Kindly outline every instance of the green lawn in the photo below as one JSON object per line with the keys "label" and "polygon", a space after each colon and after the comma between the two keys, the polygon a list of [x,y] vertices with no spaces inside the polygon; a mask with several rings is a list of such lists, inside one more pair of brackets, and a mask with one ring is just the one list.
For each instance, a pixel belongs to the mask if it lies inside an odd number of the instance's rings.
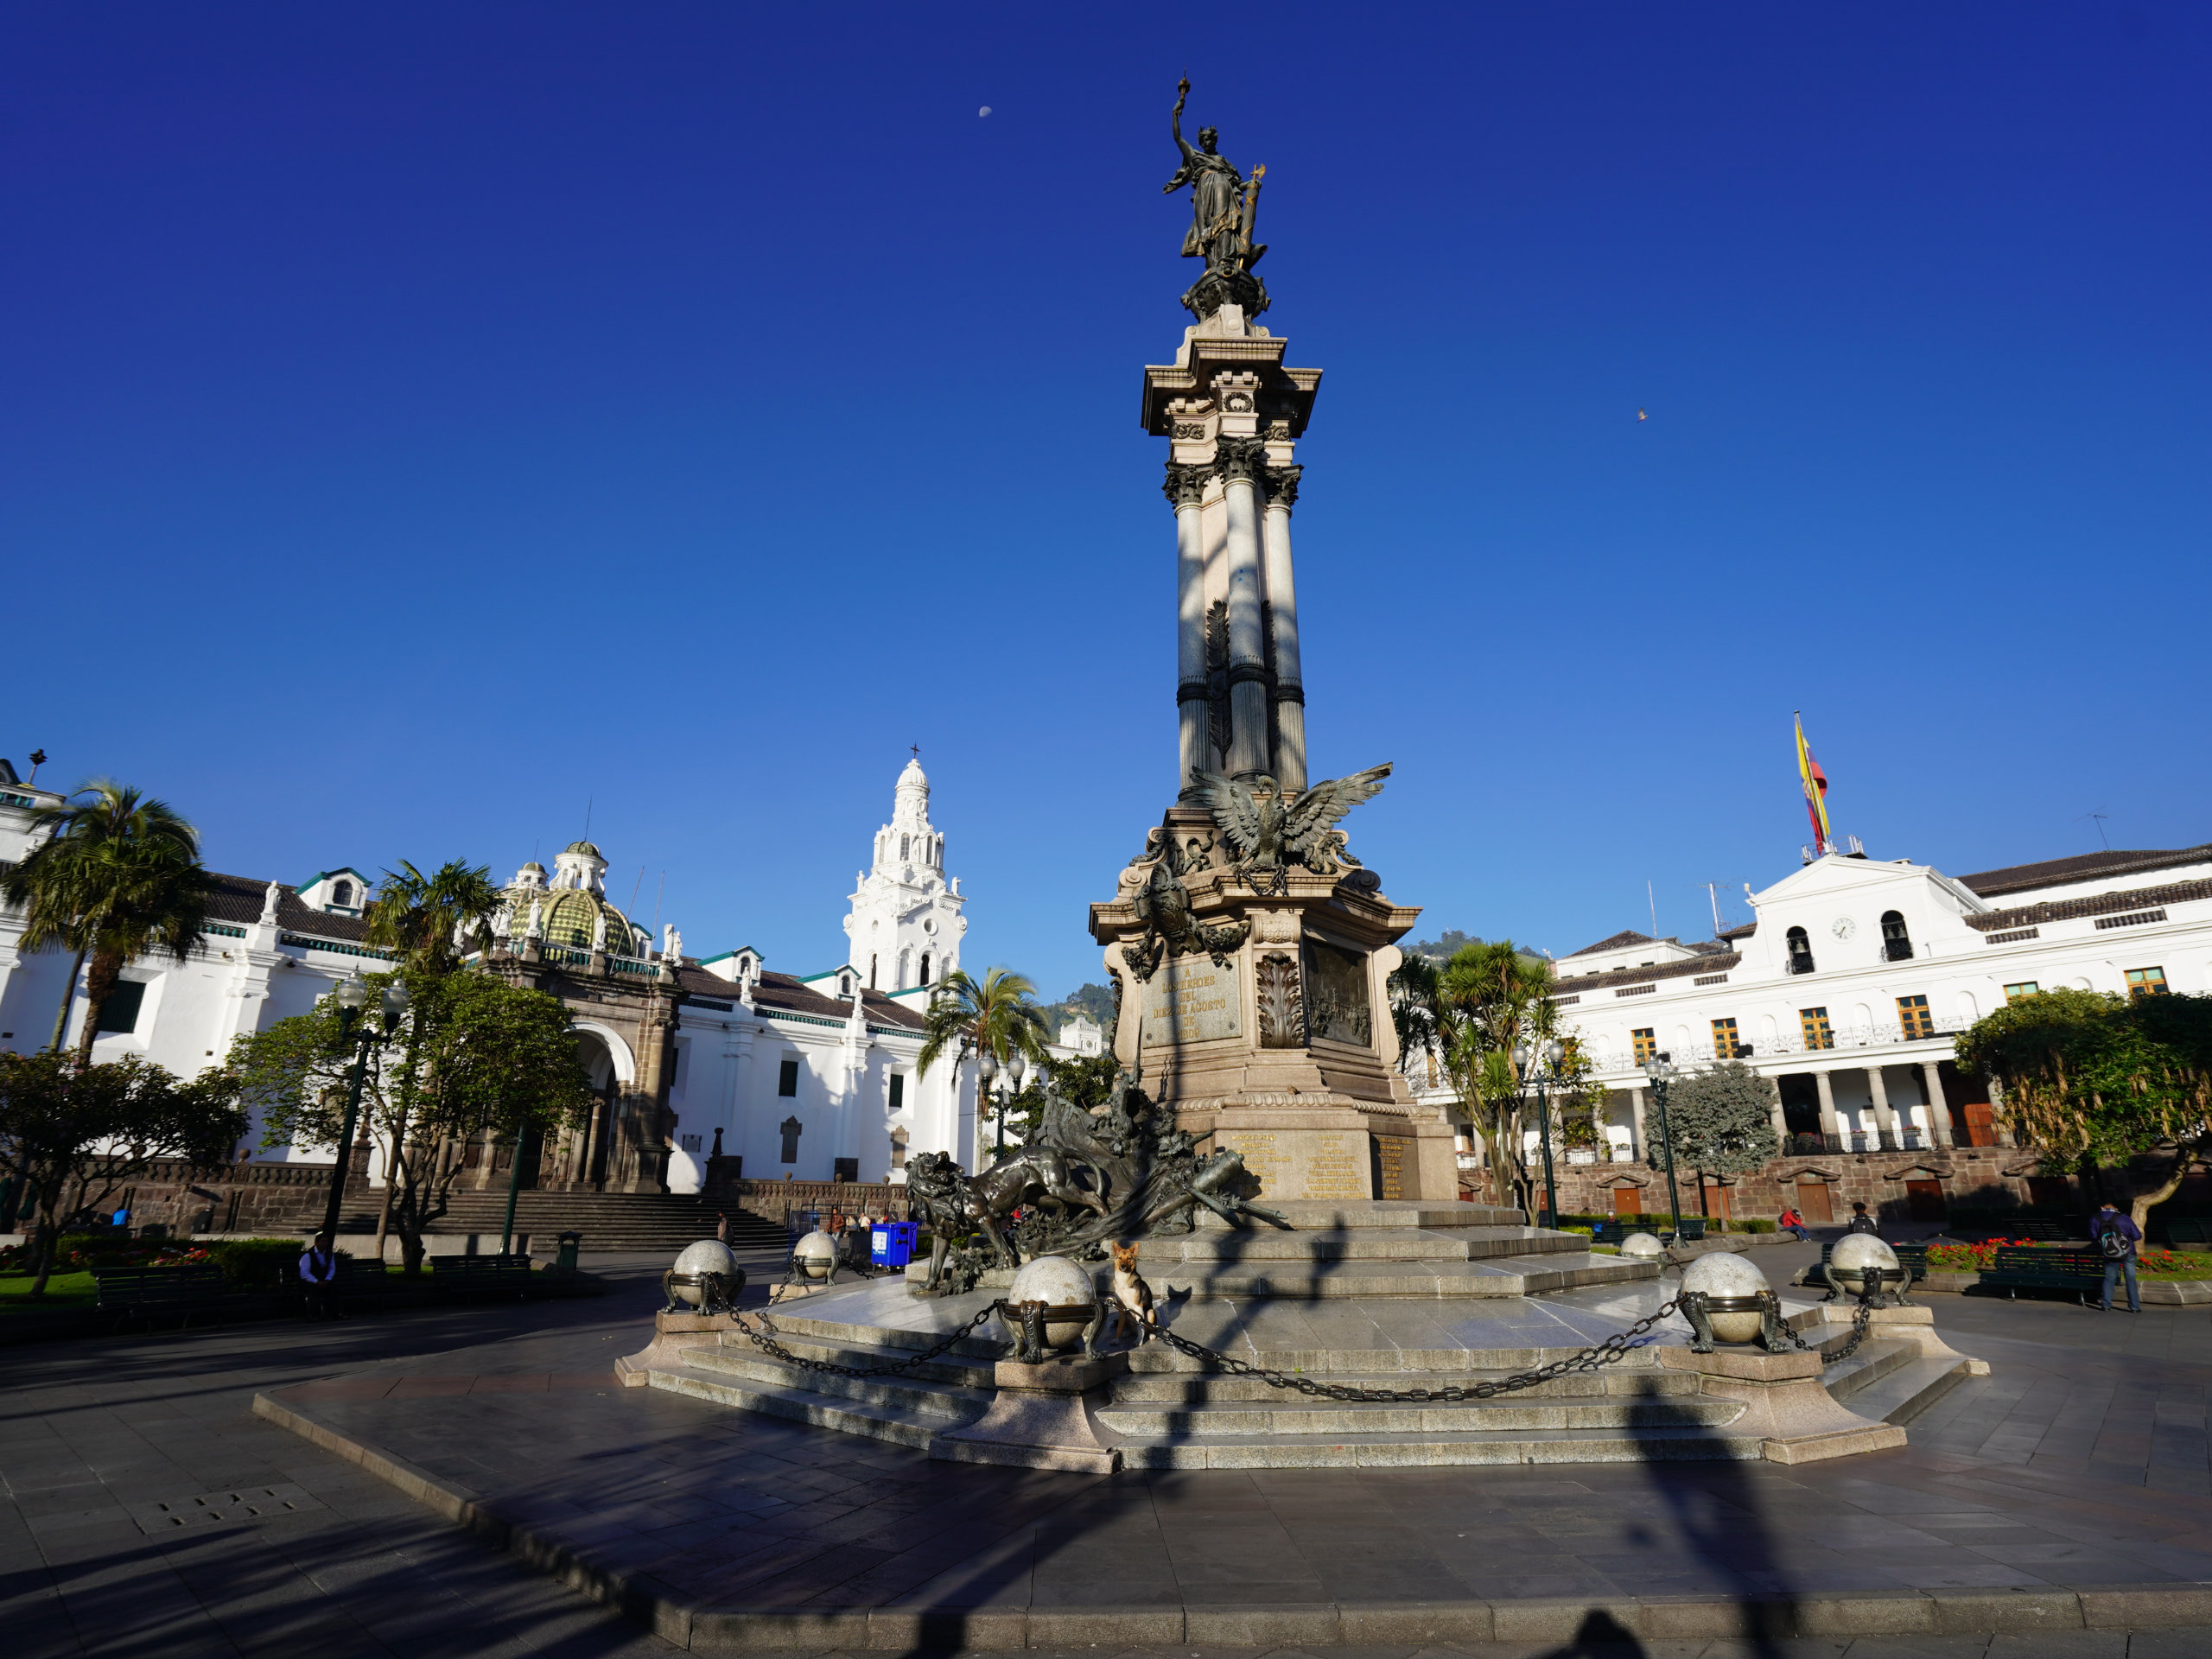
{"label": "green lawn", "polygon": [[92,1274],[89,1270],[70,1273],[56,1273],[48,1280],[46,1295],[35,1301],[28,1295],[35,1280],[28,1274],[0,1274],[0,1308],[32,1308],[92,1303],[97,1294]]}

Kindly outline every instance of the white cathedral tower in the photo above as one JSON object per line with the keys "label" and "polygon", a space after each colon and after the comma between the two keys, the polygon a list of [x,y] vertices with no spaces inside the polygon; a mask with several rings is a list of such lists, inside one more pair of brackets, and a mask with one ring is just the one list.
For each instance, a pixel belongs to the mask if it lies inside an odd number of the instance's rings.
{"label": "white cathedral tower", "polygon": [[872,868],[860,873],[844,926],[849,937],[849,962],[869,987],[891,994],[936,982],[959,968],[960,941],[968,924],[960,912],[965,902],[956,880],[948,880],[944,871],[944,838],[928,821],[929,780],[916,759],[909,760],[896,784],[893,821],[876,833]]}

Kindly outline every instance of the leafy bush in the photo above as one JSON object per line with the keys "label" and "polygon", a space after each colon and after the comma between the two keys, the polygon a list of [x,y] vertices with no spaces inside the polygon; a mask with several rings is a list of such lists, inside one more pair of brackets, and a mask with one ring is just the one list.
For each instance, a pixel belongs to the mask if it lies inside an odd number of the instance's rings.
{"label": "leafy bush", "polygon": [[275,1289],[280,1285],[282,1269],[293,1266],[307,1247],[307,1241],[300,1238],[254,1238],[240,1240],[213,1241],[200,1247],[207,1259],[222,1268],[226,1285],[236,1289]]}
{"label": "leafy bush", "polygon": [[1776,1233],[1778,1224],[1776,1221],[1767,1218],[1750,1218],[1732,1224],[1735,1230],[1751,1235],[1767,1235]]}
{"label": "leafy bush", "polygon": [[1569,1225],[1560,1227],[1557,1230],[1567,1233],[1578,1235],[1586,1237],[1593,1236],[1593,1227],[1587,1225]]}

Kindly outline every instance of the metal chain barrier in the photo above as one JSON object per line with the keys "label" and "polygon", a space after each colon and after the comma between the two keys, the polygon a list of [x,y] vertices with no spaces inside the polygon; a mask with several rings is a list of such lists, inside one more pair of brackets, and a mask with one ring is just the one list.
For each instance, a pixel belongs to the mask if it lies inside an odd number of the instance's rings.
{"label": "metal chain barrier", "polygon": [[780,1361],[814,1372],[855,1378],[907,1375],[946,1352],[999,1313],[1005,1304],[1001,1299],[987,1305],[969,1321],[927,1351],[888,1366],[855,1367],[809,1358],[791,1352],[774,1338],[775,1327],[766,1312],[757,1315],[764,1330],[757,1331],[734,1311],[730,1315],[734,1326],[744,1332],[753,1344]]}
{"label": "metal chain barrier", "polygon": [[1594,1372],[1624,1357],[1652,1328],[1677,1309],[1678,1301],[1670,1300],[1645,1319],[1593,1346],[1526,1373],[1466,1385],[1391,1390],[1328,1383],[1255,1365],[1202,1346],[1163,1326],[1154,1326],[1154,1335],[1179,1352],[1236,1376],[1253,1377],[1275,1388],[1293,1390],[1312,1397],[1359,1402],[1454,1402],[1485,1399],[1523,1390],[1566,1375]]}
{"label": "metal chain barrier", "polygon": [[1862,1300],[1854,1316],[1852,1336],[1847,1344],[1833,1355],[1823,1355],[1823,1367],[1834,1365],[1855,1352],[1869,1333],[1873,1306],[1871,1301]]}

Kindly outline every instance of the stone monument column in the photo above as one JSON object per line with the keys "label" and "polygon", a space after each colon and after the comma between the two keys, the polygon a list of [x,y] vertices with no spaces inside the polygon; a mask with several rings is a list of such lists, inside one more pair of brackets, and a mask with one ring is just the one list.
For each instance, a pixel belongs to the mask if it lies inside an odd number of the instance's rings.
{"label": "stone monument column", "polygon": [[1263,526],[1267,603],[1274,665],[1274,704],[1275,774],[1287,790],[1303,791],[1307,785],[1302,681],[1290,531],[1291,511],[1295,502],[1301,467],[1288,466],[1268,467],[1266,476],[1268,489]]}
{"label": "stone monument column", "polygon": [[1271,770],[1269,709],[1262,611],[1263,598],[1258,501],[1259,474],[1264,465],[1264,448],[1255,440],[1224,437],[1217,442],[1217,462],[1224,481],[1227,517],[1229,670],[1232,734],[1229,768],[1230,774],[1247,780]]}
{"label": "stone monument column", "polygon": [[1205,636],[1205,552],[1201,506],[1209,478],[1205,467],[1169,462],[1164,490],[1175,512],[1177,532],[1179,791],[1190,789],[1200,771],[1212,770],[1215,758],[1207,750],[1208,698]]}

